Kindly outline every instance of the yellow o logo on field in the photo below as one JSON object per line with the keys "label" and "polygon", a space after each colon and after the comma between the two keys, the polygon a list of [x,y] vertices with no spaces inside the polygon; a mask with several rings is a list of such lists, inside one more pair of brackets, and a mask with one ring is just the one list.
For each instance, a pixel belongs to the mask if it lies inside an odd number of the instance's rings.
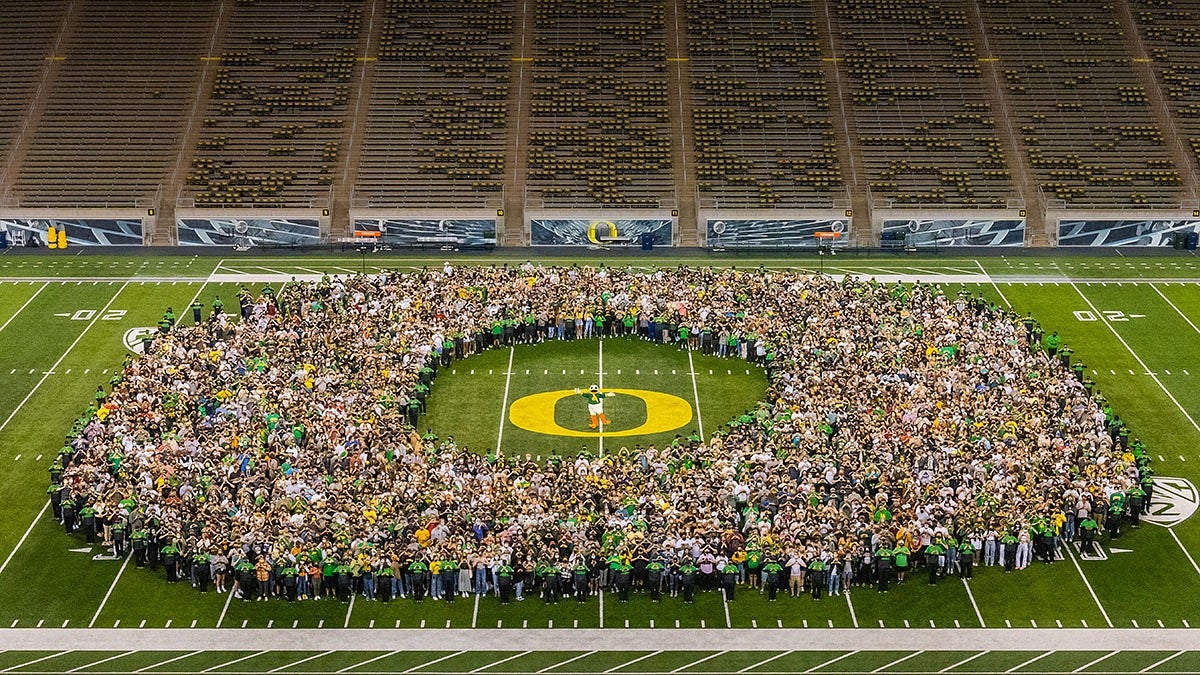
{"label": "yellow o logo on field", "polygon": [[[641,399],[646,405],[646,422],[636,428],[603,433],[607,437],[621,437],[646,435],[673,431],[689,423],[693,416],[692,406],[685,400],[675,395],[654,391],[631,389],[612,389],[604,391]],[[556,390],[527,396],[517,400],[509,407],[509,420],[519,428],[536,433],[574,437],[599,437],[599,430],[576,430],[563,427],[555,421],[555,408],[558,401],[565,398],[580,395],[571,390]],[[581,398],[580,418],[587,419],[585,403]]]}

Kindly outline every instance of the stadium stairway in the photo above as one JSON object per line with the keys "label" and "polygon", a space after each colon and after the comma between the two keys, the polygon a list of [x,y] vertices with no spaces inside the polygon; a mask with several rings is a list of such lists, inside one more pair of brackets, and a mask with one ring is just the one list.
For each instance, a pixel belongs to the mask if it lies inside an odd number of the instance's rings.
{"label": "stadium stairway", "polygon": [[504,226],[497,231],[498,242],[503,246],[520,246],[527,245],[524,223],[525,196],[531,123],[531,79],[536,0],[517,0],[512,34],[513,44],[511,73],[509,83],[507,145],[505,164],[506,168],[504,183]]}
{"label": "stadium stairway", "polygon": [[668,102],[671,118],[672,140],[672,163],[677,201],[677,245],[688,247],[698,246],[701,242],[697,217],[697,195],[695,183],[695,165],[690,160],[689,150],[693,148],[693,102],[690,69],[688,60],[689,46],[685,0],[667,0],[666,22],[668,73]]}
{"label": "stadium stairway", "polygon": [[30,148],[61,67],[62,57],[78,24],[79,17],[82,12],[80,2],[69,2],[68,6],[54,44],[46,59],[46,65],[38,88],[32,98],[22,125],[24,132],[14,139],[3,171],[0,175],[0,195],[7,195],[16,182],[22,163]]}
{"label": "stadium stairway", "polygon": [[225,29],[233,12],[235,0],[221,0],[214,19],[204,60],[204,67],[197,85],[195,98],[180,145],[177,149],[177,160],[174,168],[166,183],[159,209],[155,227],[146,232],[146,244],[156,246],[169,246],[178,244],[175,225],[176,197],[182,192],[203,125],[203,119],[207,103],[211,97],[224,46]]}
{"label": "stadium stairway", "polygon": [[827,82],[832,83],[831,96],[836,95],[837,118],[833,124],[839,164],[843,167],[843,174],[850,197],[852,214],[850,246],[874,246],[880,237],[873,224],[868,186],[868,179],[860,151],[853,100],[848,79],[844,78],[840,58],[839,33],[836,17],[829,4],[829,0],[815,0],[813,10],[820,36],[822,53],[822,67]]}
{"label": "stadium stairway", "polygon": [[1158,129],[1162,131],[1164,139],[1172,160],[1181,178],[1181,198],[1187,206],[1198,206],[1197,182],[1200,176],[1174,120],[1169,104],[1154,70],[1153,60],[1142,39],[1142,35],[1128,0],[1113,0],[1116,12],[1127,47],[1133,58],[1133,66],[1144,88],[1146,97],[1154,114]]}
{"label": "stadium stairway", "polygon": [[1026,216],[1026,246],[1045,246],[1054,241],[1057,233],[1048,228],[1045,213],[1045,196],[1038,187],[1027,160],[1027,150],[1023,138],[1014,124],[1014,114],[1006,93],[1001,63],[992,53],[980,8],[977,0],[966,0],[972,35],[978,47],[981,68],[980,72],[985,82],[998,134],[1004,145],[1005,159],[1014,185],[1025,206]]}
{"label": "stadium stairway", "polygon": [[346,150],[339,155],[339,166],[334,178],[331,212],[331,237],[338,238],[352,236],[354,227],[350,219],[350,204],[360,162],[369,113],[371,93],[374,84],[379,47],[381,43],[384,24],[384,0],[365,0],[363,11],[367,24],[360,37],[358,49],[357,72],[350,85],[348,117],[349,124],[344,125],[344,133],[340,147]]}

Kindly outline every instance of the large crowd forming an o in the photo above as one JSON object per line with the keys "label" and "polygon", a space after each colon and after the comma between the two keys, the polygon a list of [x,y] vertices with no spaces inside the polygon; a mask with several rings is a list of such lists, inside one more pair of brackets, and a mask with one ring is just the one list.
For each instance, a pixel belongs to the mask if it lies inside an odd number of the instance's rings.
{"label": "large crowd forming an o", "polygon": [[[53,514],[68,530],[206,591],[211,587],[249,599],[453,598],[470,593],[498,595],[503,603],[535,593],[549,602],[607,592],[683,595],[719,587],[730,601],[746,585],[770,596],[834,593],[869,584],[883,591],[915,569],[931,583],[985,564],[1017,569],[1056,558],[1062,542],[1118,536],[1148,509],[1153,485],[1147,454],[1054,335],[1044,335],[1037,323],[964,291],[759,269],[681,267],[646,271],[614,267],[454,266],[414,272],[335,277],[240,294],[240,317],[194,302],[192,321],[176,321],[172,311],[78,421],[50,469]],[[600,456],[554,456],[539,464],[518,448],[465,448],[416,430],[438,369],[490,347],[591,337],[642,339],[760,363],[769,373],[765,399],[707,439],[680,436],[664,447],[634,445]]]}

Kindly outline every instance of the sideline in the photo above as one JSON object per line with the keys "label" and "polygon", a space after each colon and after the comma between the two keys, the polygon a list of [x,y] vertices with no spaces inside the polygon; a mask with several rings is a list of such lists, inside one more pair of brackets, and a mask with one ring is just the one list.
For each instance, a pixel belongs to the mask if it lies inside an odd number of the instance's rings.
{"label": "sideline", "polygon": [[[1197,630],[1181,628],[1017,628],[1011,629],[937,628],[881,629],[873,628],[811,629],[606,629],[582,628],[570,630],[570,651],[630,652],[659,650],[667,639],[674,651],[765,651],[774,653],[785,647],[801,651],[1020,651],[1052,639],[1057,651],[1095,651],[1099,643],[1111,651],[1175,651],[1196,649]],[[337,629],[137,629],[19,628],[0,630],[0,647],[14,651],[77,651],[80,645],[121,645],[125,650],[150,651],[210,650],[218,644],[222,651],[258,651],[269,645],[271,651],[379,651],[381,646],[400,651],[427,651],[433,639],[440,650],[475,651],[498,651],[543,650],[565,637],[562,629]]]}

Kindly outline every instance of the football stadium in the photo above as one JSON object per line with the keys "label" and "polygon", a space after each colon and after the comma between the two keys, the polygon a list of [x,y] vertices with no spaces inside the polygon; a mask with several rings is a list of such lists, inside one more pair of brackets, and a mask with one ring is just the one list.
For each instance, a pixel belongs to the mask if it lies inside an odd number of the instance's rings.
{"label": "football stadium", "polygon": [[449,674],[1200,673],[1200,301],[1200,1],[1187,0],[10,0],[0,13],[0,673],[402,673]]}

